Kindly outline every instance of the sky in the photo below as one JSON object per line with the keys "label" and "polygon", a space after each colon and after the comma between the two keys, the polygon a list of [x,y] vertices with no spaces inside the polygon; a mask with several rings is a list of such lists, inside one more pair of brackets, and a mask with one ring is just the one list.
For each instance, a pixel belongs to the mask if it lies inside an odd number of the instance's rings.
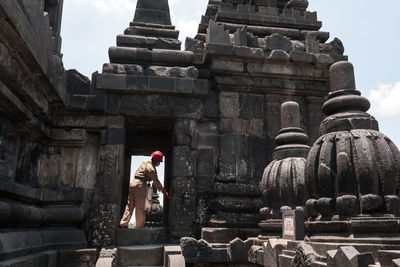
{"label": "sky", "polygon": [[[310,0],[309,11],[317,11],[319,20],[323,22],[323,26],[321,30],[331,32],[331,39],[337,37],[342,40],[345,47],[345,54],[349,56],[349,61],[354,63],[357,86],[364,96],[370,100],[372,108],[369,112],[380,122],[380,130],[396,143],[400,148],[400,69],[398,65],[400,58],[398,47],[400,43],[400,17],[398,13],[400,6],[400,0]],[[123,33],[133,18],[136,4],[136,0],[66,0],[64,4],[62,31],[63,44],[62,49],[65,69],[75,69],[90,77],[93,72],[100,71],[103,64],[109,62],[108,55],[108,48],[115,45],[117,35]],[[201,17],[205,12],[208,0],[170,0],[171,20],[180,32],[180,40],[183,42],[187,36],[194,37]]]}

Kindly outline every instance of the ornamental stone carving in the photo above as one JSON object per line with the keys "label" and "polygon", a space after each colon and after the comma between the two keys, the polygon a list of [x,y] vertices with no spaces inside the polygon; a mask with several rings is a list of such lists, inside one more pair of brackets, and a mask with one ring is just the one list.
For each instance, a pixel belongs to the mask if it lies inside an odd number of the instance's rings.
{"label": "ornamental stone carving", "polygon": [[378,124],[374,117],[365,112],[370,108],[370,102],[359,93],[355,88],[354,70],[352,64],[347,62],[337,62],[330,69],[331,93],[323,106],[323,110],[327,117],[320,125],[320,131],[322,135],[313,146],[307,159],[305,175],[307,193],[310,195],[306,205],[307,212],[310,217],[327,217],[335,215],[346,216],[375,213],[385,213],[398,215],[400,206],[399,191],[400,167],[400,155],[399,151],[392,141],[378,130]]}

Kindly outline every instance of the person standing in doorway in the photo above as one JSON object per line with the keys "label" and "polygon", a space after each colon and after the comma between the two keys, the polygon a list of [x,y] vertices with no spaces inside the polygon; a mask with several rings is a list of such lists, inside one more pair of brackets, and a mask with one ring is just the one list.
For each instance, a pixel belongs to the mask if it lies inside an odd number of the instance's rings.
{"label": "person standing in doorway", "polygon": [[145,205],[147,182],[152,180],[155,186],[156,186],[157,190],[163,193],[165,197],[168,197],[168,193],[163,187],[158,178],[156,167],[158,167],[163,160],[163,153],[159,151],[156,151],[151,154],[151,160],[147,160],[142,163],[137,170],[134,178],[130,183],[128,199],[124,214],[122,219],[120,222],[120,227],[127,228],[133,213],[133,210],[136,209],[136,228],[144,228],[145,220],[145,210],[144,212]]}

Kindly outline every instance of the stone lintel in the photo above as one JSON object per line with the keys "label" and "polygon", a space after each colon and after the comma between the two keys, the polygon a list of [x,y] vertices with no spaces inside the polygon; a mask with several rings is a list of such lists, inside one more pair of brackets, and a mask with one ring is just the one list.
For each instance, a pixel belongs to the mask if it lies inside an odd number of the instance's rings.
{"label": "stone lintel", "polygon": [[93,129],[106,128],[107,126],[107,117],[103,116],[87,115],[88,116],[82,115],[65,115],[59,118],[58,117],[57,123],[56,123],[58,127],[73,128],[83,128],[87,129],[88,128]]}
{"label": "stone lintel", "polygon": [[296,59],[298,63],[294,62],[290,64],[280,64],[276,62],[268,64],[256,63],[249,63],[247,67],[247,71],[252,74],[252,78],[254,75],[261,76],[276,76],[292,78],[296,77],[296,78],[304,80],[321,80],[325,81],[329,79],[328,69],[316,69],[314,65],[310,64],[304,64],[304,62]]}
{"label": "stone lintel", "polygon": [[85,130],[83,129],[72,129],[71,131],[67,131],[63,129],[53,129],[51,139],[49,143],[50,145],[55,146],[81,147],[86,145],[87,138],[87,134]]}
{"label": "stone lintel", "polygon": [[155,93],[164,94],[202,96],[204,97],[208,95],[209,88],[209,84],[208,80],[196,79],[187,79],[163,77],[141,76],[111,74],[110,74],[98,74],[97,79],[97,89],[112,92],[128,93],[153,94]]}
{"label": "stone lintel", "polygon": [[266,93],[280,95],[286,91],[288,94],[292,94],[295,90],[297,94],[305,96],[325,97],[329,91],[328,79],[315,80],[305,79],[302,77],[293,77],[292,80],[288,80],[284,77],[277,75],[267,75],[265,76],[259,75],[251,77],[238,76],[234,77],[226,75],[223,73],[217,73],[215,77],[217,84],[218,91],[228,91],[252,93]]}
{"label": "stone lintel", "polygon": [[160,65],[165,66],[190,66],[194,64],[195,58],[195,54],[190,51],[182,51],[159,49],[150,50],[143,48],[119,47],[110,47],[109,51],[110,63],[133,64]]}

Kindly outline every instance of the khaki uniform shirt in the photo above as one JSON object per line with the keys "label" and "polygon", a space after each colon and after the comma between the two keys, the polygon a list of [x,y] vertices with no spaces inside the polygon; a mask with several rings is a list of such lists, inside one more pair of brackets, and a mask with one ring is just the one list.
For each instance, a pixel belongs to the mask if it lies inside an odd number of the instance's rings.
{"label": "khaki uniform shirt", "polygon": [[164,188],[163,187],[158,178],[157,172],[150,159],[142,163],[137,170],[135,174],[135,178],[142,180],[145,179],[146,181],[150,181],[152,180],[158,191],[162,192]]}

